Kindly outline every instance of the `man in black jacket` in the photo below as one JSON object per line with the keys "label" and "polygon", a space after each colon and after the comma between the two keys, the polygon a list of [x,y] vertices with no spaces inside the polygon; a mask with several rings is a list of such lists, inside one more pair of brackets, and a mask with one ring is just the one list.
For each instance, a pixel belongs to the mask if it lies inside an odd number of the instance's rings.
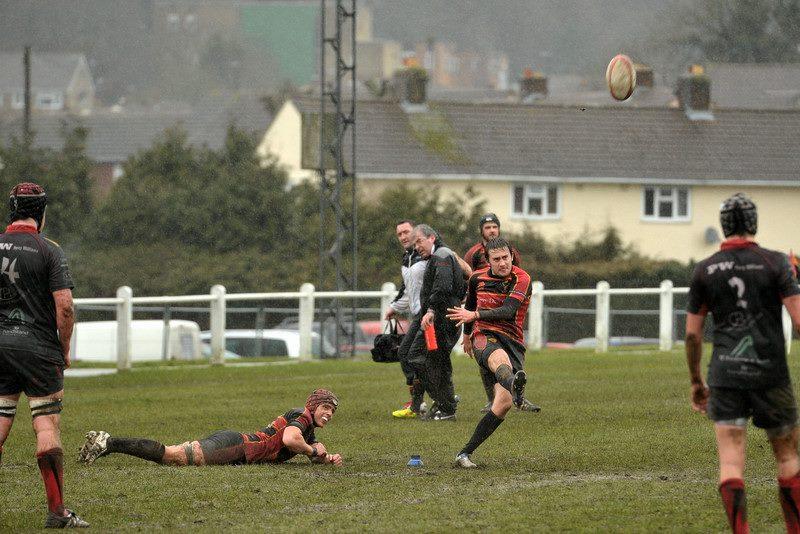
{"label": "man in black jacket", "polygon": [[446,318],[447,308],[460,305],[466,288],[463,271],[455,254],[445,246],[436,232],[428,225],[422,224],[415,227],[415,247],[421,256],[428,259],[420,293],[421,305],[420,333],[417,337],[424,341],[424,331],[431,326],[435,331],[436,349],[420,351],[425,355],[425,364],[420,366],[419,358],[414,362],[419,370],[418,375],[421,379],[423,386],[437,404],[438,410],[430,415],[433,420],[454,420],[457,402],[454,392],[450,354],[459,337],[459,329],[454,322]]}

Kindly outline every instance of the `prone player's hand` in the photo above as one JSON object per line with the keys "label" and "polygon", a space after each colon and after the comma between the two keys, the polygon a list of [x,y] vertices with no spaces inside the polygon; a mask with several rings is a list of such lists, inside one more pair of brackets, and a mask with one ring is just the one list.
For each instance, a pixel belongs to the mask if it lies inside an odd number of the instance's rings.
{"label": "prone player's hand", "polygon": [[337,467],[341,467],[343,464],[342,458],[340,454],[328,454],[326,457],[326,461],[331,464],[332,464]]}
{"label": "prone player's hand", "polygon": [[327,450],[323,443],[319,442],[317,442],[312,445],[317,448],[317,456],[321,458],[325,457],[326,453],[327,455]]}
{"label": "prone player's hand", "polygon": [[698,412],[702,414],[706,414],[709,395],[709,387],[703,382],[699,383],[695,383],[691,384],[691,403],[693,411]]}

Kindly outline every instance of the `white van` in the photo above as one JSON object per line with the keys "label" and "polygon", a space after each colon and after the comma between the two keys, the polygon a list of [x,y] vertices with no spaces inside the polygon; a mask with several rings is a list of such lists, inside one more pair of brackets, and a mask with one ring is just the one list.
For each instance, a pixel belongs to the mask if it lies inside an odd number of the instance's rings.
{"label": "white van", "polygon": [[[200,328],[196,322],[184,320],[169,320],[169,337],[166,358],[162,357],[164,337],[164,320],[134,320],[131,324],[131,362],[156,361],[164,359],[185,360],[201,359]],[[117,335],[117,321],[112,321],[76,322],[72,340],[72,358],[76,361],[116,361],[117,357],[116,343]]]}
{"label": "white van", "polygon": [[[283,329],[232,329],[225,331],[225,349],[244,357],[272,357],[287,356],[291,358],[299,358],[300,354],[299,332],[295,330]],[[318,333],[312,331],[312,355],[316,357],[320,356],[322,339]],[[200,334],[200,339],[205,343],[210,343],[211,333],[206,331]],[[326,343],[326,355],[334,349]]]}

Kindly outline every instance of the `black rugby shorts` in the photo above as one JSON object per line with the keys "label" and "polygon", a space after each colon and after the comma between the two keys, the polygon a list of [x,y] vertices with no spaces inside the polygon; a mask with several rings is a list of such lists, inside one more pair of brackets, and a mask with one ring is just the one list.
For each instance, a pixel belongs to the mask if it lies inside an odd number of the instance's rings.
{"label": "black rugby shorts", "polygon": [[478,364],[483,368],[490,372],[495,383],[494,376],[489,367],[488,360],[490,355],[497,350],[501,350],[505,351],[509,358],[512,368],[515,373],[523,369],[525,358],[525,351],[523,347],[504,336],[495,333],[490,331],[484,332],[476,331],[471,336],[473,351],[473,356]]}
{"label": "black rugby shorts", "polygon": [[18,349],[0,348],[0,395],[14,395],[24,392],[27,397],[45,397],[63,389],[63,374],[64,364],[63,360],[59,361],[52,357],[29,351]]}
{"label": "black rugby shorts", "polygon": [[775,430],[795,427],[798,422],[798,410],[791,383],[783,386],[767,389],[751,390],[711,387],[707,411],[708,417],[716,423],[744,426],[750,417],[756,427],[767,430]]}

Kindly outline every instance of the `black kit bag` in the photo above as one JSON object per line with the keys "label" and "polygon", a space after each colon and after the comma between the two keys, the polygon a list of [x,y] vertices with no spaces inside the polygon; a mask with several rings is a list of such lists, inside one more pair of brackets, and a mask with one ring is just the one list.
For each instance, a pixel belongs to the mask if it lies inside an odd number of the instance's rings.
{"label": "black kit bag", "polygon": [[391,363],[399,361],[398,350],[405,334],[399,326],[399,321],[390,319],[387,323],[386,332],[376,336],[374,340],[374,346],[371,351],[373,361],[380,363]]}

